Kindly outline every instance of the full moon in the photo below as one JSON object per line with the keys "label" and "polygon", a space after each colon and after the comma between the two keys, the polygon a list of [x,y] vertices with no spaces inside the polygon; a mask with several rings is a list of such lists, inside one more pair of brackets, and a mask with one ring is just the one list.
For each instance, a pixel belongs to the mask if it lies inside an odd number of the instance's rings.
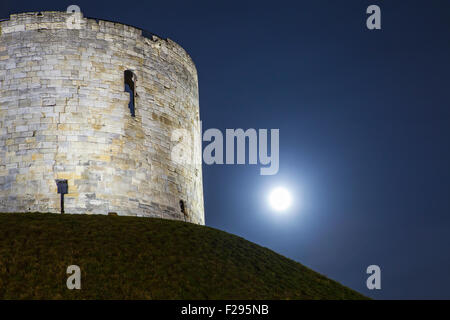
{"label": "full moon", "polygon": [[281,187],[279,187],[272,190],[269,196],[269,202],[272,208],[277,211],[283,211],[289,208],[291,205],[292,200],[290,192],[286,189]]}

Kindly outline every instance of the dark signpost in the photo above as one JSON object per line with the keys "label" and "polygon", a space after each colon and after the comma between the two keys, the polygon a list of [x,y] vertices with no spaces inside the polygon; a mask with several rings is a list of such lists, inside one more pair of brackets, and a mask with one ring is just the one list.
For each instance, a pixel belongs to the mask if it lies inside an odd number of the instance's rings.
{"label": "dark signpost", "polygon": [[67,194],[68,192],[68,184],[67,180],[63,179],[65,180],[60,179],[62,180],[56,180],[57,187],[57,191],[61,196],[61,214],[64,214],[64,194]]}

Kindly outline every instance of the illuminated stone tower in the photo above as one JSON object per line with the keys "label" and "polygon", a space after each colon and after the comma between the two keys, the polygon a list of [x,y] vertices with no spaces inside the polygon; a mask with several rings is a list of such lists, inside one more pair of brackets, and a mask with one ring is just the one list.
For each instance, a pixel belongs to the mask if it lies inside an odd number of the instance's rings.
{"label": "illuminated stone tower", "polygon": [[[194,64],[184,49],[169,39],[162,39],[131,26],[79,16],[73,25],[69,24],[72,15],[64,12],[17,13],[0,22],[0,212],[61,212],[60,196],[57,192],[56,180],[67,181],[68,189],[64,199],[65,213],[74,213],[131,215],[168,218],[204,224],[201,160],[201,148],[194,148],[195,143],[187,144],[190,149],[183,149],[196,161],[188,162],[174,161],[172,154],[177,143],[183,139],[195,139],[200,133],[197,71]],[[173,142],[173,134],[176,130],[189,133]]]}

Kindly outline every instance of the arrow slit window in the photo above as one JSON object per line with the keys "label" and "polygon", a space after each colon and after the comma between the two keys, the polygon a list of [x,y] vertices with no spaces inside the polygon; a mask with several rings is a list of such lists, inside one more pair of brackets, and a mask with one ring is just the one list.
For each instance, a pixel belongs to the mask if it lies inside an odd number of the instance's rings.
{"label": "arrow slit window", "polygon": [[132,117],[135,117],[135,80],[136,78],[133,72],[127,69],[124,73],[124,78],[125,92],[129,93],[130,97],[129,103],[128,106]]}

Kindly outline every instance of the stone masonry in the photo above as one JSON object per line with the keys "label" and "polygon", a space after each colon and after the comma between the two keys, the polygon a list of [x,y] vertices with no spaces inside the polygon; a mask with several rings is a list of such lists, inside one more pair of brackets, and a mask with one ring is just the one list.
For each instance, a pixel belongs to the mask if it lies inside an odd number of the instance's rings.
{"label": "stone masonry", "polygon": [[[194,148],[195,143],[186,144],[190,149],[180,149],[196,161],[174,161],[172,153],[183,138],[195,141],[200,132],[197,71],[194,64],[185,50],[169,39],[162,39],[154,35],[147,35],[137,28],[117,23],[85,18],[80,15],[75,28],[66,23],[72,14],[62,12],[12,14],[9,19],[0,22],[0,212],[60,212],[60,196],[57,192],[56,179],[67,179],[68,189],[64,203],[66,213],[103,214],[114,212],[120,215],[159,217],[204,224],[201,160],[201,148]],[[135,116],[130,113],[129,104],[132,94],[125,91],[124,74],[128,70],[133,73],[134,86]],[[189,133],[181,137],[172,135],[176,130]]]}

